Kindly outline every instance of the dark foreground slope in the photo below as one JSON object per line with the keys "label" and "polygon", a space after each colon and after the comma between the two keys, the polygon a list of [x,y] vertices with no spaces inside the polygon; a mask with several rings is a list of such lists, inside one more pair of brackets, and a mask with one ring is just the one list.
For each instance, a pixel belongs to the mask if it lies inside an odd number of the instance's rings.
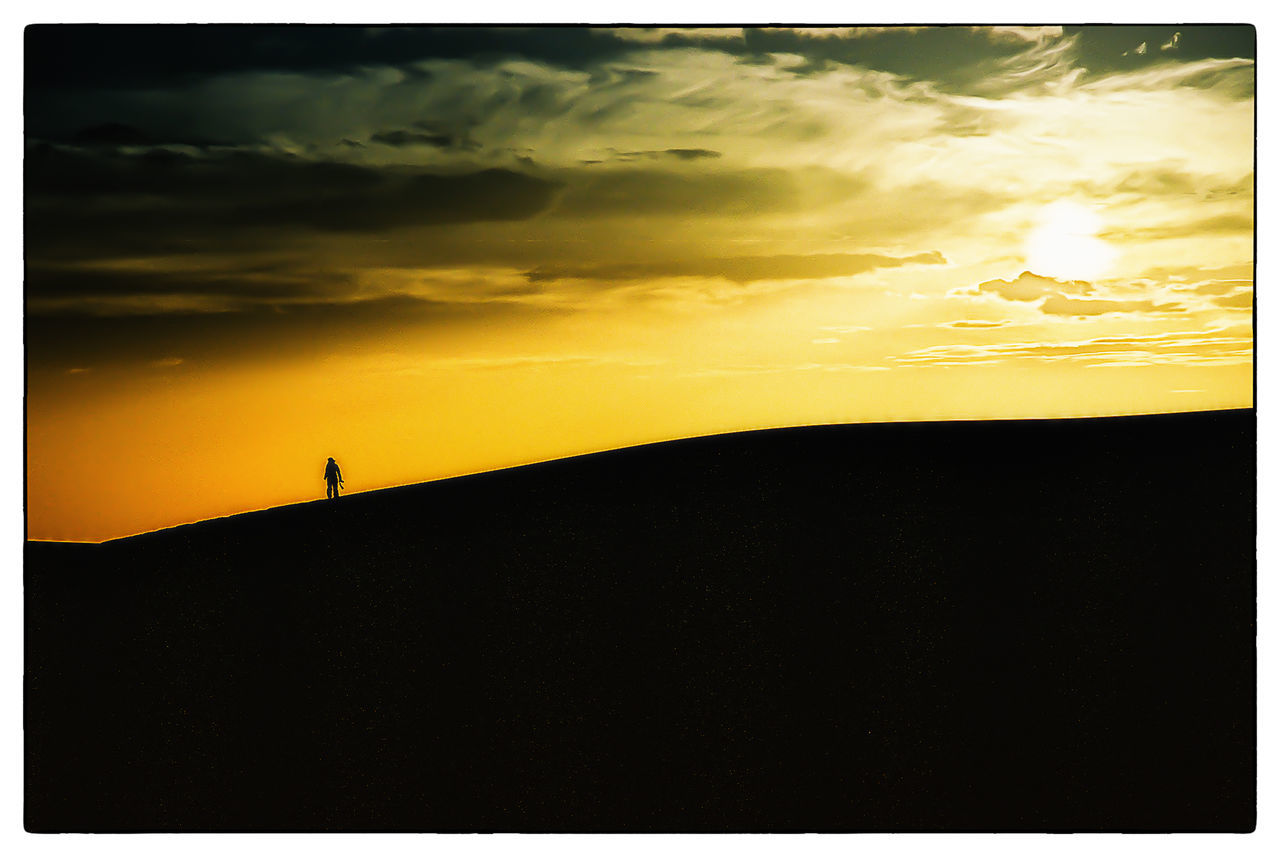
{"label": "dark foreground slope", "polygon": [[758,432],[669,443],[255,513],[96,546],[28,544],[26,573],[26,823],[31,830],[832,830],[1251,829],[1255,804],[1255,419],[1252,411],[1100,420],[839,426]]}

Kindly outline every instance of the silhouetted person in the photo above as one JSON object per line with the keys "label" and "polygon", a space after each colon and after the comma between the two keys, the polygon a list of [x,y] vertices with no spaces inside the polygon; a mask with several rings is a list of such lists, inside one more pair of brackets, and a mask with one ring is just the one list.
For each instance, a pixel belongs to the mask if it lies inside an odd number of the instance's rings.
{"label": "silhouetted person", "polygon": [[343,483],[340,470],[334,458],[330,457],[325,468],[324,477],[327,483],[327,499],[336,499],[339,495],[339,485]]}

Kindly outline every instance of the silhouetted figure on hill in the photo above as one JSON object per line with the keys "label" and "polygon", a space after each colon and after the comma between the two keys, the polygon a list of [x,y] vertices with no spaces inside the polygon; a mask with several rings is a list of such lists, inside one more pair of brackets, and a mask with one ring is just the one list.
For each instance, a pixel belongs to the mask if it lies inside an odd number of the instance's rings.
{"label": "silhouetted figure on hill", "polygon": [[339,495],[339,485],[344,484],[342,478],[340,470],[334,458],[330,457],[325,468],[324,477],[327,483],[327,499],[336,499]]}

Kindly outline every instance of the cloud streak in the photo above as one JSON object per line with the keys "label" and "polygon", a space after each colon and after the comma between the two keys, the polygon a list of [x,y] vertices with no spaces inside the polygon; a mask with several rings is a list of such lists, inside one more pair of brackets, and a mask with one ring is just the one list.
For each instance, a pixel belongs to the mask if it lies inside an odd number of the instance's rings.
{"label": "cloud streak", "polygon": [[905,257],[894,257],[871,254],[836,254],[749,256],[703,259],[688,259],[646,263],[610,264],[577,267],[569,266],[545,266],[527,272],[526,276],[532,283],[566,279],[584,279],[610,281],[629,281],[679,277],[722,278],[739,284],[764,280],[823,279],[854,276],[878,269],[899,267],[905,265],[944,265],[947,261],[937,250]]}
{"label": "cloud streak", "polygon": [[1061,362],[1101,365],[1239,365],[1251,362],[1253,353],[1252,337],[1224,330],[1217,332],[1185,331],[1146,335],[1097,337],[1092,339],[1056,343],[1024,342],[977,344],[944,344],[919,349],[891,358],[897,364],[923,366],[988,365],[1010,361]]}

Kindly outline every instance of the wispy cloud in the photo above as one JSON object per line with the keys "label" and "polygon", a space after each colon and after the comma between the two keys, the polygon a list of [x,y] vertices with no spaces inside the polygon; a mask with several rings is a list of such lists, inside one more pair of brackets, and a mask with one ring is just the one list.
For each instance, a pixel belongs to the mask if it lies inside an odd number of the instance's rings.
{"label": "wispy cloud", "polygon": [[994,329],[1004,327],[1010,324],[1009,320],[991,321],[982,321],[959,320],[942,323],[942,326],[958,329]]}
{"label": "wispy cloud", "polygon": [[944,344],[919,349],[891,358],[898,365],[973,365],[1026,360],[1050,363],[1065,362],[1087,364],[1126,365],[1234,365],[1251,363],[1253,353],[1253,337],[1224,332],[1183,331],[1148,335],[1098,337],[1093,339],[1054,343],[1024,342],[982,344]]}

